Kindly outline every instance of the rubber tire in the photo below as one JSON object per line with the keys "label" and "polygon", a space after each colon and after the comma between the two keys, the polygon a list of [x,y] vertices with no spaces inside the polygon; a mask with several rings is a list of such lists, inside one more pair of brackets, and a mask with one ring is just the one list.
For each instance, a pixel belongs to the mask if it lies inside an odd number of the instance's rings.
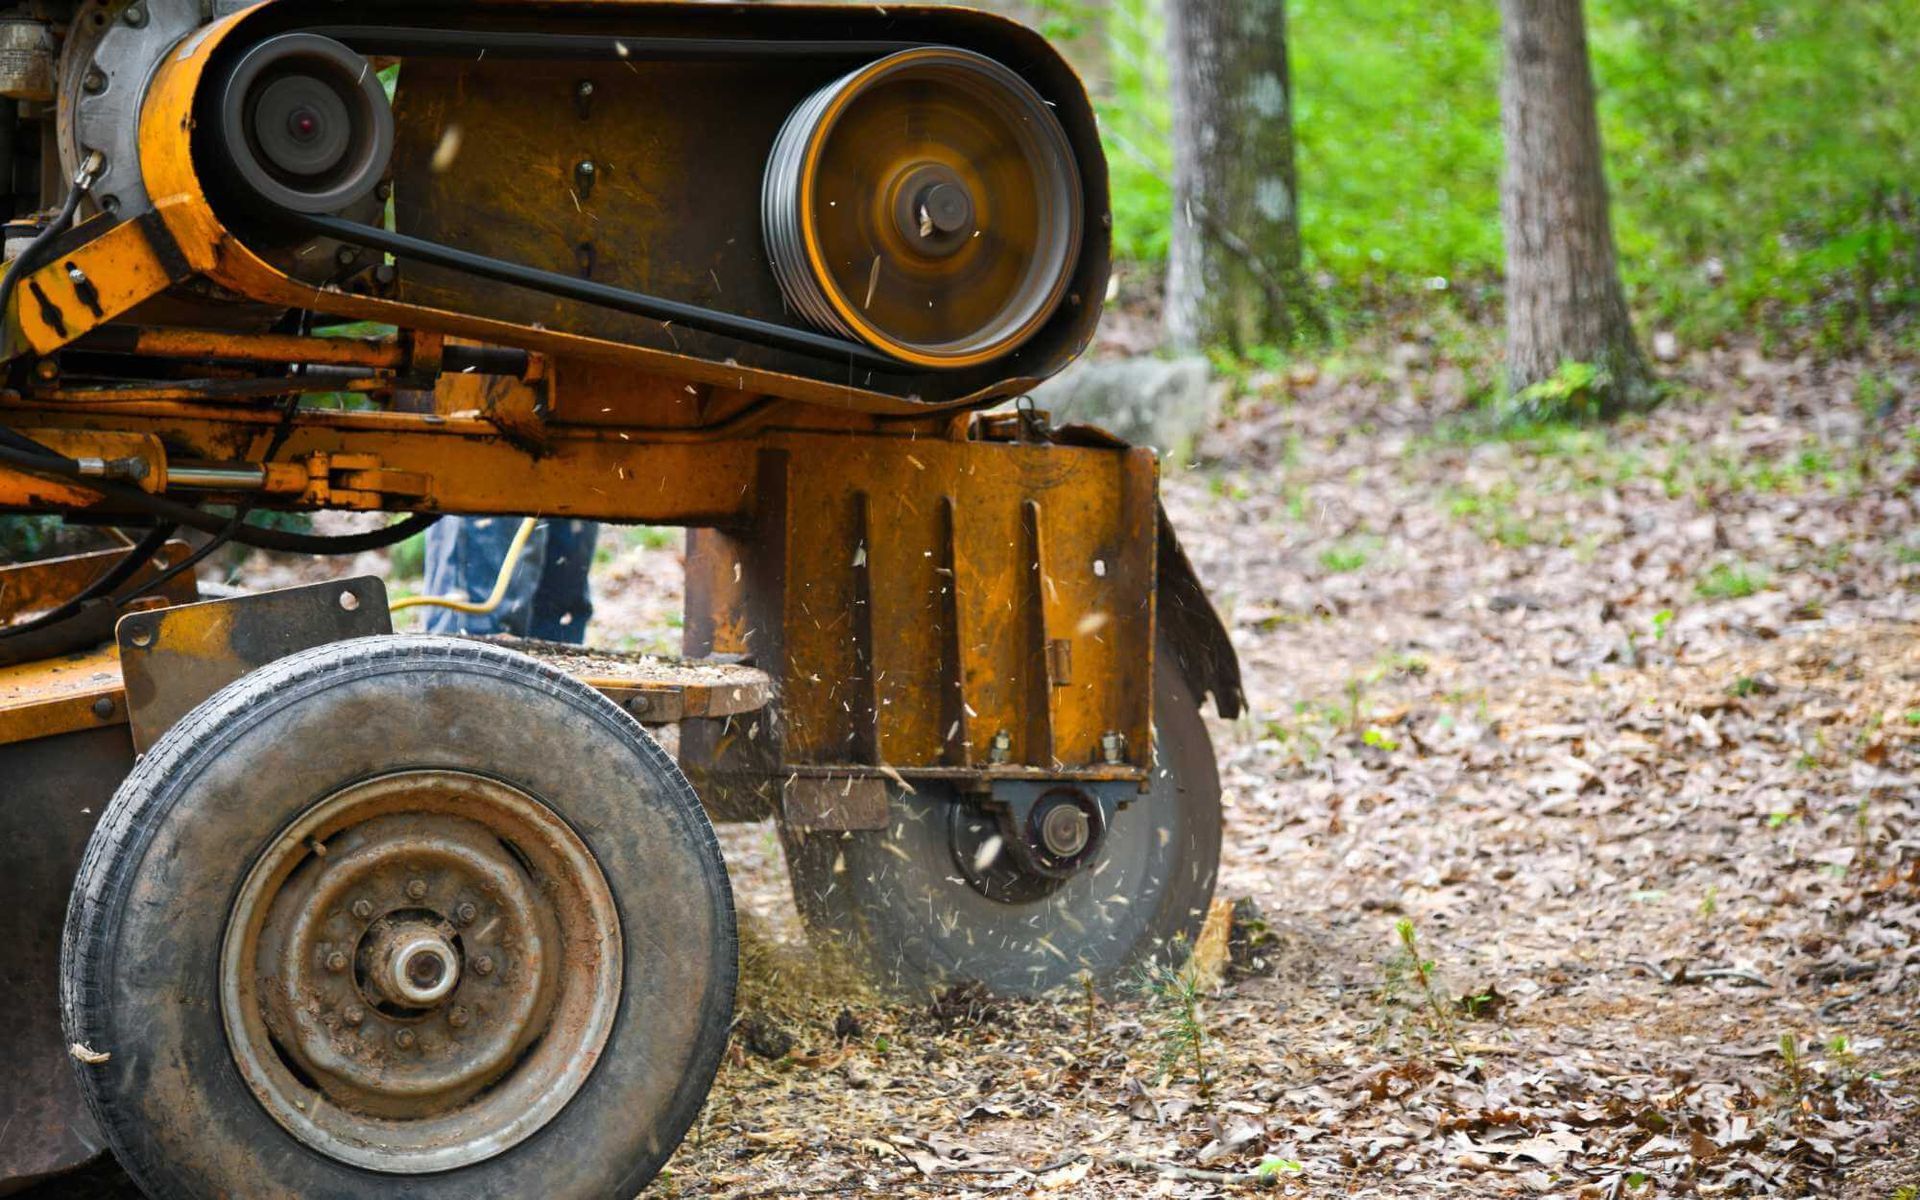
{"label": "rubber tire", "polygon": [[[733,900],[716,838],[685,777],[637,723],[594,690],[518,653],[461,639],[397,636],[344,641],[281,659],[212,696],[164,736],[124,782],[98,825],[77,878],[63,942],[62,1006],[67,1038],[112,1057],[99,1065],[76,1064],[82,1089],[120,1161],[148,1194],[161,1200],[297,1196],[309,1200],[390,1196],[426,1200],[540,1196],[568,1200],[634,1197],[665,1163],[700,1111],[727,1043],[738,966]],[[579,1092],[547,1125],[500,1156],[432,1176],[371,1173],[324,1156],[285,1132],[248,1089],[232,1059],[219,1006],[219,955],[231,902],[257,855],[300,813],[344,784],[402,769],[439,767],[493,775],[539,798],[570,824],[596,857],[620,912],[624,958],[623,988],[607,1046]]]}
{"label": "rubber tire", "polygon": [[1095,860],[1050,895],[1015,905],[986,898],[964,881],[953,858],[948,833],[949,795],[923,790],[915,796],[894,791],[891,827],[886,831],[802,834],[782,828],[797,905],[815,940],[840,945],[877,984],[905,995],[922,995],[961,982],[978,982],[1003,995],[1036,995],[1081,982],[1089,970],[1097,983],[1132,982],[1151,961],[1168,961],[1178,940],[1190,946],[1200,933],[1213,894],[1221,846],[1220,784],[1211,739],[1191,692],[1164,647],[1155,659],[1156,762],[1150,789],[1119,814]]}

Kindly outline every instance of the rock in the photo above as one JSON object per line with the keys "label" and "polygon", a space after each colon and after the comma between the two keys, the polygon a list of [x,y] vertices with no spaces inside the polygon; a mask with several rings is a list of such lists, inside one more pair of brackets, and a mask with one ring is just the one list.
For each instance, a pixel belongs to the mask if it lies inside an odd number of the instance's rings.
{"label": "rock", "polygon": [[1054,425],[1087,424],[1098,426],[1133,443],[1151,447],[1168,456],[1186,450],[1219,412],[1220,390],[1213,385],[1209,363],[1203,358],[1192,357],[1170,360],[1140,358],[1082,361],[1035,389],[1031,396],[1038,407],[1051,413]]}
{"label": "rock", "polygon": [[784,1058],[792,1051],[794,1044],[792,1035],[764,1014],[750,1013],[736,1021],[734,1032],[739,1041],[747,1050],[764,1059],[777,1060]]}

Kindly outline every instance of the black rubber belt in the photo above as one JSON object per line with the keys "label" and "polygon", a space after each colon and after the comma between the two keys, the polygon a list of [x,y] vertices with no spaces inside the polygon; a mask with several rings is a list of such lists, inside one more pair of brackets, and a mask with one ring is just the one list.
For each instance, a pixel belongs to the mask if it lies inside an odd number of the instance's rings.
{"label": "black rubber belt", "polygon": [[426,263],[563,298],[781,349],[897,371],[905,364],[851,341],[513,263],[335,217],[277,210],[281,221],[305,232],[390,253],[396,257]]}
{"label": "black rubber belt", "polygon": [[[846,339],[699,306],[511,262],[326,215],[301,214],[269,205],[276,219],[306,232],[553,296],[824,359],[898,372],[909,368],[898,360]],[[715,61],[763,58],[800,59],[875,58],[924,44],[911,42],[842,40],[756,40],[549,34],[370,26],[318,26],[301,30],[341,41],[365,53],[446,57],[487,53],[534,58],[664,61]]]}
{"label": "black rubber belt", "polygon": [[871,40],[799,40],[557,34],[354,25],[306,27],[300,31],[334,39],[368,54],[431,57],[467,57],[484,53],[506,57],[569,60],[714,61],[797,59],[825,60],[875,58],[929,44],[920,42]]}

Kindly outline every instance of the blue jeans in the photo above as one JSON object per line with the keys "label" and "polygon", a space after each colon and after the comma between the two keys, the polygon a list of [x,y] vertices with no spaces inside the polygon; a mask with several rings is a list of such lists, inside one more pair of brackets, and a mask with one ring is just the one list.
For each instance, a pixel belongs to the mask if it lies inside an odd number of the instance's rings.
{"label": "blue jeans", "polygon": [[[536,527],[514,571],[502,605],[491,614],[473,615],[442,608],[427,608],[426,628],[429,633],[505,634],[582,645],[592,610],[589,579],[599,528],[595,522],[568,519],[542,520]],[[444,518],[426,532],[425,589],[427,595],[462,597],[479,604],[489,597],[522,518],[514,517]]]}

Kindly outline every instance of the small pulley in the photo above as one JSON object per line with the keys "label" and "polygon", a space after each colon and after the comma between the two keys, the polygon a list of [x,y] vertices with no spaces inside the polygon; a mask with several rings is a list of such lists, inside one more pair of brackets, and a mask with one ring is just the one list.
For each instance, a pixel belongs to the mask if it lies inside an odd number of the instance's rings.
{"label": "small pulley", "polygon": [[314,34],[292,33],[269,38],[246,52],[229,72],[220,99],[218,144],[223,158],[246,188],[269,205],[305,214],[337,213],[368,197],[386,175],[394,144],[394,121],[384,86],[368,60],[336,40]]}
{"label": "small pulley", "polygon": [[1083,223],[1082,185],[1070,141],[1048,105],[1026,81],[1003,65],[976,53],[945,47],[909,49],[878,60],[820,89],[794,110],[776,139],[763,186],[764,238],[788,305],[817,327],[858,340],[917,368],[956,369],[986,363],[1015,351],[1044,326],[1062,301],[1079,257]]}

